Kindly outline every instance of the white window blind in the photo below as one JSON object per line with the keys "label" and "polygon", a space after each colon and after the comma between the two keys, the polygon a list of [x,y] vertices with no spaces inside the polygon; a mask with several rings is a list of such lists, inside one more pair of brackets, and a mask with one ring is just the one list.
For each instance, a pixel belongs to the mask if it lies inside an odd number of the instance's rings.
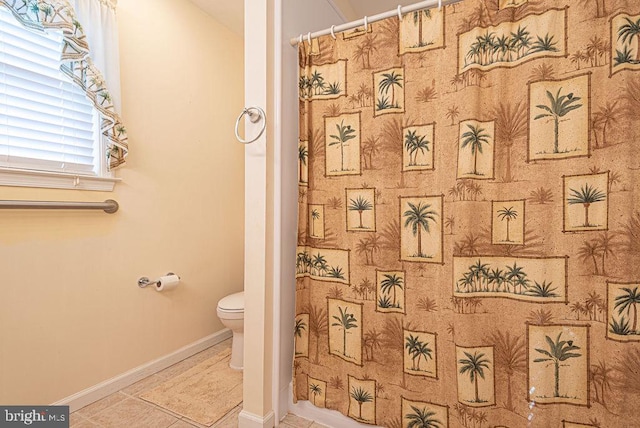
{"label": "white window blind", "polygon": [[24,27],[8,10],[0,7],[0,167],[6,167],[86,175],[101,175],[100,153],[98,121],[95,109],[82,90],[60,71],[60,56],[62,44],[62,33],[57,31],[38,31]]}

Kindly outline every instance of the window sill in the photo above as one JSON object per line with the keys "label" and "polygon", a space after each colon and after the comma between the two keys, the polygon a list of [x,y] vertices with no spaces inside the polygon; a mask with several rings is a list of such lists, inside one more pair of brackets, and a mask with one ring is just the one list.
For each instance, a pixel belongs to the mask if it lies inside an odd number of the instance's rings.
{"label": "window sill", "polygon": [[61,173],[47,172],[23,169],[0,168],[0,186],[36,187],[41,188],[69,189],[99,191],[113,191],[116,183],[122,180],[118,178],[98,177]]}

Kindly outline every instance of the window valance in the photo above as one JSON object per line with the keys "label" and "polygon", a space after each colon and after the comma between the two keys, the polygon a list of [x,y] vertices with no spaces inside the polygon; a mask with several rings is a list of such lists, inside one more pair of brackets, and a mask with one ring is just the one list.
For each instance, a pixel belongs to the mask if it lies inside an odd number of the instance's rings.
{"label": "window valance", "polygon": [[[77,19],[75,10],[67,0],[0,0],[0,5],[8,8],[22,24],[28,27],[38,29],[56,29],[62,31],[64,41],[61,56],[61,71],[70,77],[74,83],[81,87],[100,114],[101,133],[107,141],[107,157],[109,168],[113,169],[124,164],[128,149],[126,130],[114,106],[114,102],[108,90],[102,74],[94,64],[89,55],[89,46],[81,24]],[[111,0],[107,4],[115,6],[116,2]]]}

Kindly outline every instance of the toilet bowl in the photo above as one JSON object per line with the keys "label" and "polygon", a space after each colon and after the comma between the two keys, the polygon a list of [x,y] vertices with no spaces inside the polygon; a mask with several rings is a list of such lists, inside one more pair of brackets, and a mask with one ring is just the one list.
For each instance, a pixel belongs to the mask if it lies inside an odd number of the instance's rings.
{"label": "toilet bowl", "polygon": [[231,357],[229,365],[232,369],[243,370],[243,352],[244,312],[244,291],[226,296],[219,301],[217,307],[217,315],[225,327],[229,328],[232,332],[232,348]]}

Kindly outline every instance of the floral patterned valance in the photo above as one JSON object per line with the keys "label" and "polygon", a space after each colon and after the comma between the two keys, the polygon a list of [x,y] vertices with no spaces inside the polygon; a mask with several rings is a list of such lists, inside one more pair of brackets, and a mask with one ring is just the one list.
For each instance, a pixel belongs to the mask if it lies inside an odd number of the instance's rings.
{"label": "floral patterned valance", "polygon": [[107,6],[111,9],[115,10],[117,6],[117,0],[99,0],[99,2]]}
{"label": "floral patterned valance", "polygon": [[57,29],[62,31],[64,43],[61,55],[61,70],[83,89],[98,111],[101,119],[101,133],[108,141],[107,157],[109,170],[124,164],[128,149],[126,130],[116,110],[102,74],[95,66],[89,55],[89,47],[81,25],[78,21],[74,10],[67,0],[0,0],[0,5],[8,8],[22,24],[30,28],[45,29]]}

